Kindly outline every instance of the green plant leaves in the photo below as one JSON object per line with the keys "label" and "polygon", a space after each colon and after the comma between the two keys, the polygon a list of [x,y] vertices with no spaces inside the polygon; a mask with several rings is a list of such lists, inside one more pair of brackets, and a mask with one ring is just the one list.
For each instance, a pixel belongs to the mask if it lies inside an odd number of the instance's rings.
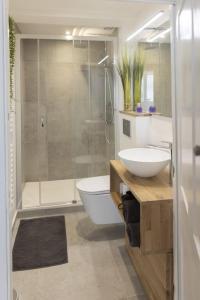
{"label": "green plant leaves", "polygon": [[15,49],[16,45],[15,30],[15,23],[11,16],[10,18],[9,16],[9,50],[10,68],[10,99],[13,99],[14,95],[14,85],[13,78],[14,74],[15,58]]}
{"label": "green plant leaves", "polygon": [[117,67],[118,72],[121,79],[124,95],[124,109],[126,110],[130,110],[131,106],[131,85],[132,69],[132,65],[130,56],[127,49],[125,49],[122,54],[121,57],[118,62]]}
{"label": "green plant leaves", "polygon": [[[141,100],[141,89],[142,79],[144,71],[144,55],[142,51],[138,49],[134,53],[130,53],[127,48],[125,48],[122,53],[120,58],[118,61],[117,66],[117,70],[119,74],[121,81],[123,89],[124,95],[124,109],[126,110],[130,110],[131,108],[131,94],[133,94],[133,103],[134,109]],[[131,93],[132,88],[133,89],[133,93]]]}
{"label": "green plant leaves", "polygon": [[144,70],[144,55],[142,51],[138,49],[137,50],[134,55],[133,72],[133,92],[134,104],[134,108],[136,108],[138,103],[142,102],[141,101],[141,89],[142,81]]}

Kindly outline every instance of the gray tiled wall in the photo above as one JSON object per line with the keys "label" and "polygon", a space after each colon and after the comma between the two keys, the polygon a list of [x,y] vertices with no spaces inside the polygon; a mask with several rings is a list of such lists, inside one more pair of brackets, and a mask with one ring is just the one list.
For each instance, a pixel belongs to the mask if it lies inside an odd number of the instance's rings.
{"label": "gray tiled wall", "polygon": [[[24,149],[25,181],[54,180],[101,175],[106,174],[106,165],[110,157],[114,156],[114,129],[113,124],[110,128],[110,133],[112,142],[110,147],[105,141],[104,108],[104,67],[97,65],[97,62],[105,56],[105,42],[97,42],[77,41],[73,44],[71,41],[47,40],[24,40],[23,44],[24,50],[25,93],[24,110]],[[92,119],[99,120],[95,124],[88,121]],[[41,126],[41,117],[44,121],[44,127]]]}

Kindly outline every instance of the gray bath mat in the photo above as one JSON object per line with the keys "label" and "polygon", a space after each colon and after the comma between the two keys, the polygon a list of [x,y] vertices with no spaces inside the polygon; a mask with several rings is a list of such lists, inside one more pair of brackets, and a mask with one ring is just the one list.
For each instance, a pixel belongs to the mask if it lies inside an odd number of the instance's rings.
{"label": "gray bath mat", "polygon": [[51,217],[23,220],[20,223],[13,250],[13,270],[18,271],[34,269],[45,267],[53,266],[63,264],[68,262],[66,233],[64,216],[58,216],[54,217]]}

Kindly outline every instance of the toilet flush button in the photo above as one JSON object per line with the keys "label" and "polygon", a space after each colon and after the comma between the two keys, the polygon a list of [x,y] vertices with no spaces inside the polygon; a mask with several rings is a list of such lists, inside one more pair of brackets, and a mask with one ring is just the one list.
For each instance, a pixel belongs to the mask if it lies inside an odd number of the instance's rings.
{"label": "toilet flush button", "polygon": [[194,148],[194,152],[195,156],[200,156],[200,145],[196,145]]}

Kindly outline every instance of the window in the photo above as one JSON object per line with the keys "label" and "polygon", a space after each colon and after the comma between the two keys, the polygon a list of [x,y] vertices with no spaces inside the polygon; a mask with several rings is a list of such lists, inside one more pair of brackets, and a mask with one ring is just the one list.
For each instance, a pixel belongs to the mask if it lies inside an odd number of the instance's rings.
{"label": "window", "polygon": [[154,76],[152,71],[146,71],[143,76],[142,83],[142,87],[141,94],[142,102],[146,101],[150,101],[153,102],[154,100]]}

